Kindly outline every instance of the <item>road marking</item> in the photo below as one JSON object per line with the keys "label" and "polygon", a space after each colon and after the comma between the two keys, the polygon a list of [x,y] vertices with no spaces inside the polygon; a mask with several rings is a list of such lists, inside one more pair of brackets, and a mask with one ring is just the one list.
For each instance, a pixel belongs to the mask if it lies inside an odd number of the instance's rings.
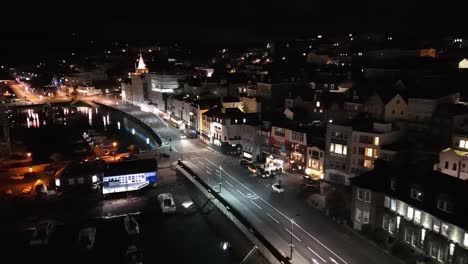
{"label": "road marking", "polygon": [[240,193],[240,194],[246,198],[247,198],[240,190],[236,189],[236,191]]}
{"label": "road marking", "polygon": [[212,173],[207,170],[206,172],[211,175]]}
{"label": "road marking", "polygon": [[336,264],[338,264],[338,262],[332,258],[330,257],[329,257],[331,261],[335,263]]}
{"label": "road marking", "polygon": [[324,262],[326,263],[326,260],[324,259],[313,250],[309,247],[306,247],[314,254]]}
{"label": "road marking", "polygon": [[279,224],[279,221],[272,216],[268,213],[265,213],[278,224]]}
{"label": "road marking", "polygon": [[206,165],[204,163],[198,160],[199,163],[203,165]]}
{"label": "road marking", "polygon": [[[297,227],[318,243],[343,262],[343,263],[348,264],[345,260],[338,256],[336,253],[326,246],[316,238],[309,233],[296,223],[293,224],[297,226]],[[289,221],[292,220],[280,211],[275,207],[259,196],[260,199]],[[225,170],[225,174],[232,178],[235,181],[249,191],[253,193],[250,189],[226,171]],[[204,159],[213,165],[216,166],[216,165],[205,157],[203,157]]]}
{"label": "road marking", "polygon": [[230,182],[226,181],[225,181],[229,186],[233,187],[233,186]]}
{"label": "road marking", "polygon": [[289,233],[296,239],[300,242],[302,242],[302,240],[300,239],[290,231],[286,228],[284,229]]}
{"label": "road marking", "polygon": [[260,209],[262,209],[259,205],[254,202],[255,201],[250,200],[254,205]]}
{"label": "road marking", "polygon": [[311,258],[314,264],[319,264],[319,262],[313,258]]}

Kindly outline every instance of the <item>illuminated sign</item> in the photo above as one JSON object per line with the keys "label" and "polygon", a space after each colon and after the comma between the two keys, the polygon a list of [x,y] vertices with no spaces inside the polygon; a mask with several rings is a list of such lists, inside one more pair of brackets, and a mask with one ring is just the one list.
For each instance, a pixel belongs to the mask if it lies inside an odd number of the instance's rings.
{"label": "illuminated sign", "polygon": [[252,159],[252,154],[251,154],[247,152],[243,152],[243,157],[247,158],[248,159]]}

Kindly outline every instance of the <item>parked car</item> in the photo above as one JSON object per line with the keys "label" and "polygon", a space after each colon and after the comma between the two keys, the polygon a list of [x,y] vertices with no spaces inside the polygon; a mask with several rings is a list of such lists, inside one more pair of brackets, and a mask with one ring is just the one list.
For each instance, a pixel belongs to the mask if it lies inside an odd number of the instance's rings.
{"label": "parked car", "polygon": [[276,192],[280,193],[284,192],[284,190],[280,184],[278,183],[276,183],[272,185],[272,189]]}
{"label": "parked car", "polygon": [[158,199],[163,213],[175,213],[176,211],[176,207],[172,194],[168,193],[162,193],[158,195]]}
{"label": "parked car", "polygon": [[247,169],[253,173],[256,173],[257,171],[257,167],[253,164],[248,164]]}
{"label": "parked car", "polygon": [[141,232],[140,231],[139,225],[135,218],[129,215],[127,215],[124,219],[124,225],[126,230],[129,235],[137,235]]}
{"label": "parked car", "polygon": [[266,170],[262,168],[258,168],[257,173],[261,178],[268,178],[269,176],[269,171]]}
{"label": "parked car", "polygon": [[88,250],[88,251],[92,249],[94,245],[95,240],[96,228],[94,227],[88,227],[80,229],[78,236],[78,243],[81,249],[82,248]]}
{"label": "parked car", "polygon": [[39,222],[35,228],[34,229],[29,244],[33,246],[40,245],[47,245],[49,242],[49,240],[54,231],[56,224],[55,220],[45,220],[40,222]]}

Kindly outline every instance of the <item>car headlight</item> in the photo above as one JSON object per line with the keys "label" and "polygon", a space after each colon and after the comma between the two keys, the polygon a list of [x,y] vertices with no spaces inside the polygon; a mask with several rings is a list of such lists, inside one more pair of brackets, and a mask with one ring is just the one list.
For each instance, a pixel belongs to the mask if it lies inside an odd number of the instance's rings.
{"label": "car headlight", "polygon": [[55,185],[58,187],[60,187],[60,179],[55,179]]}

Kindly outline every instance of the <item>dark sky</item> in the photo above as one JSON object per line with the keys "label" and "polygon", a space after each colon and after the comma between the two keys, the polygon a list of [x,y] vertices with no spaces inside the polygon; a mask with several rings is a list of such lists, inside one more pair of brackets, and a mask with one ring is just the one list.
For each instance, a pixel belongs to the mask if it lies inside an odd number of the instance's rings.
{"label": "dark sky", "polygon": [[459,4],[450,4],[449,0],[437,4],[429,1],[405,0],[344,1],[322,0],[248,1],[244,0],[218,1],[154,1],[149,2],[131,1],[104,3],[97,1],[92,2],[76,1],[63,1],[56,4],[38,1],[32,4],[21,1],[8,3],[0,16],[1,32],[10,36],[6,41],[0,41],[1,49],[0,55],[25,50],[37,53],[46,53],[52,49],[66,49],[74,45],[82,45],[70,38],[72,32],[76,32],[83,39],[132,41],[136,40],[149,41],[168,40],[187,41],[197,43],[235,43],[302,36],[313,33],[385,31],[390,32],[442,34],[468,30],[464,21],[466,14]]}

